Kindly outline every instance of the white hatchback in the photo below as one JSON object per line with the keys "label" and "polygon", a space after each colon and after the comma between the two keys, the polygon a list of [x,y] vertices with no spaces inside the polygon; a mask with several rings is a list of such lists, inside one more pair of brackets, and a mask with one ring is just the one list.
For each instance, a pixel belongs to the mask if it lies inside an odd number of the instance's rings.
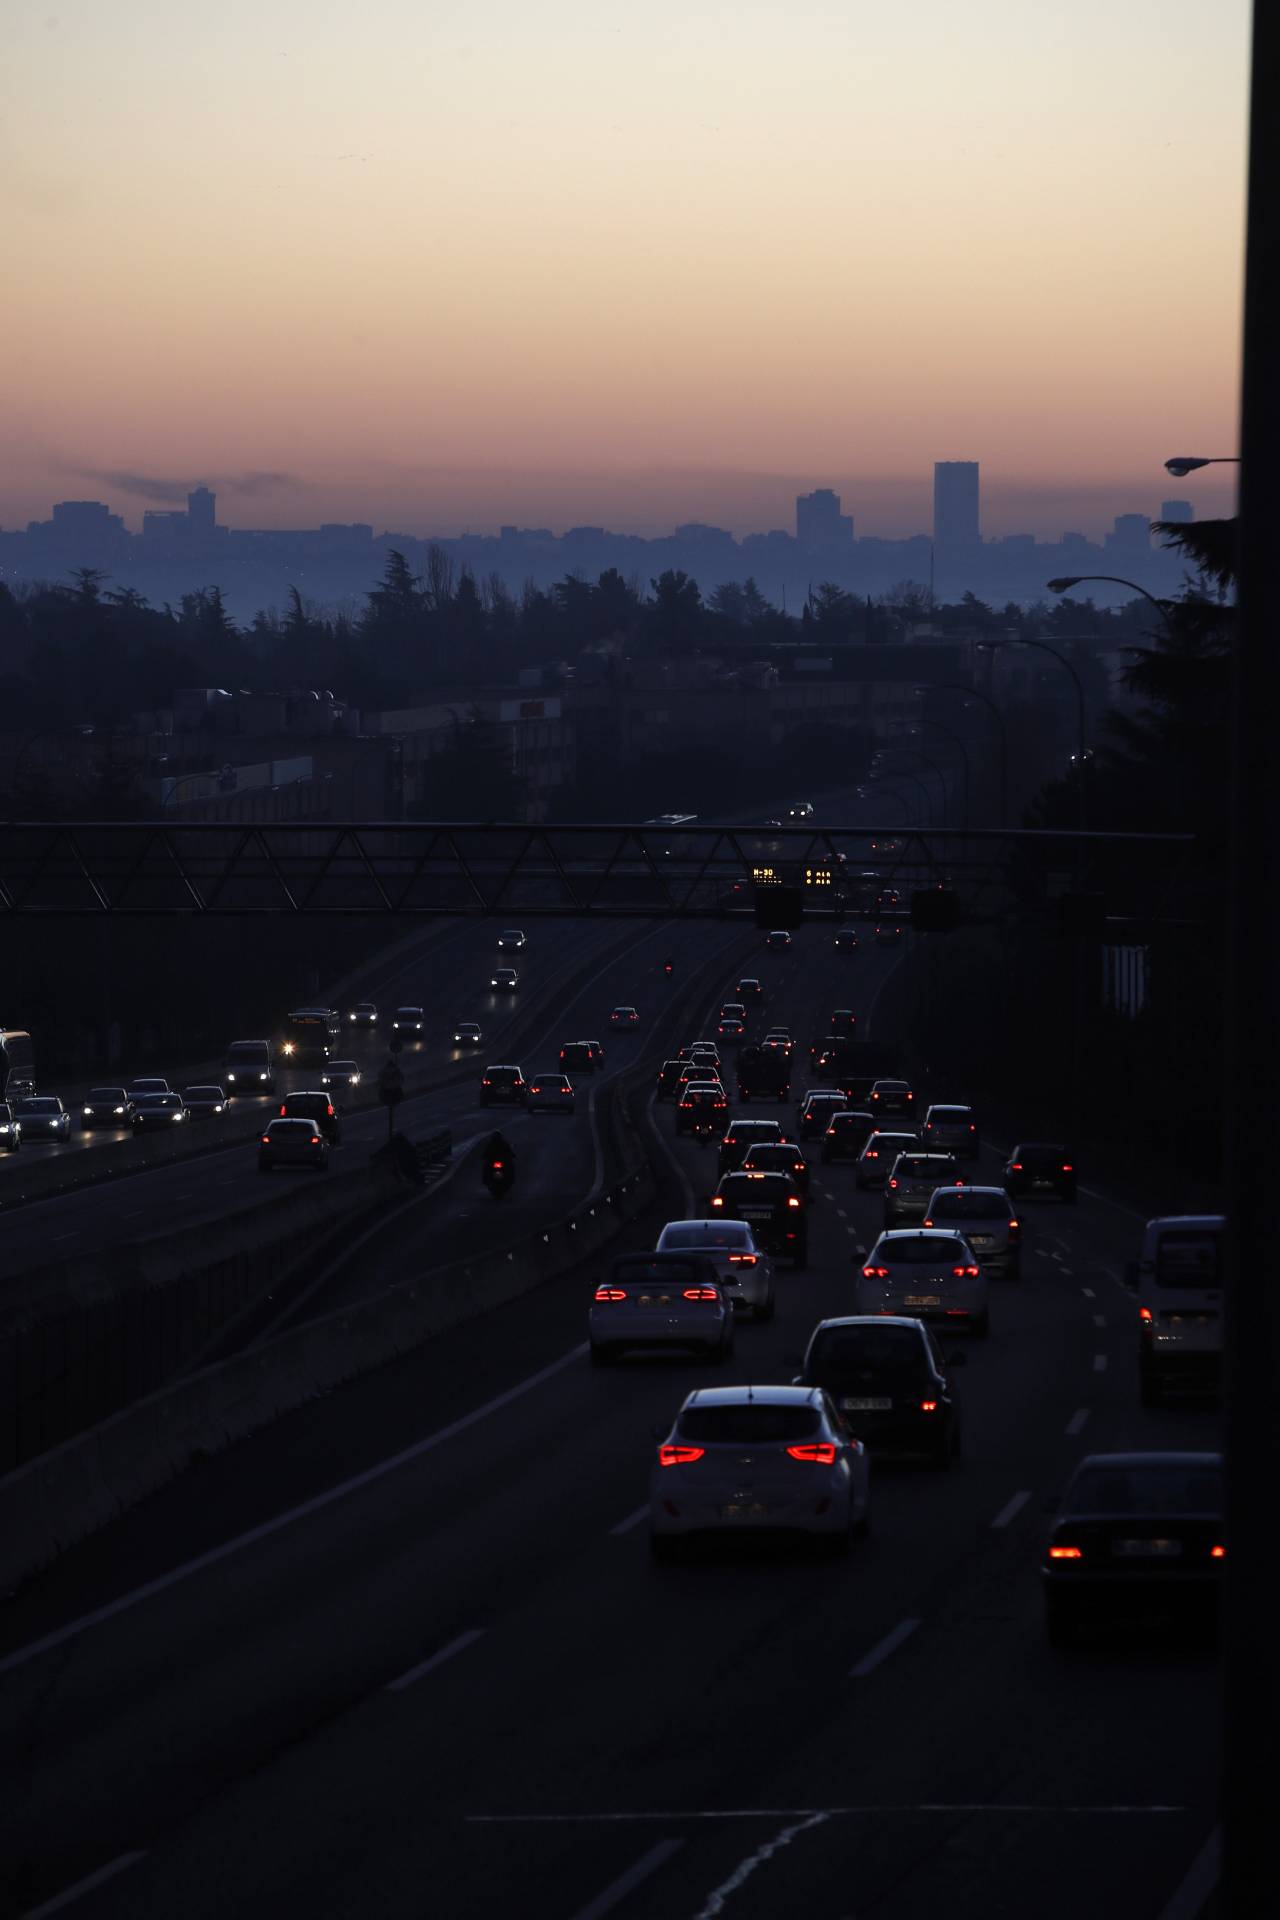
{"label": "white hatchback", "polygon": [[771,1258],[757,1246],[751,1227],[745,1220],[717,1219],[668,1221],[660,1234],[656,1250],[660,1252],[698,1251],[707,1254],[715,1263],[722,1287],[735,1312],[750,1313],[756,1320],[772,1320],[775,1311],[774,1272]]}
{"label": "white hatchback", "polygon": [[603,1366],[626,1351],[678,1350],[722,1363],[733,1352],[734,1316],[712,1262],[701,1253],[653,1253],[622,1254],[614,1259],[608,1277],[596,1285],[589,1311],[589,1348],[592,1365]]}

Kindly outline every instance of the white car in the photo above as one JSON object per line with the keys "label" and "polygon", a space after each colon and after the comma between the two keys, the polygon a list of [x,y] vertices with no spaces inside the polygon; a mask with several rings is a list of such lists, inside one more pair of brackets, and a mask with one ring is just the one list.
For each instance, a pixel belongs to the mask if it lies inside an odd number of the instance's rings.
{"label": "white car", "polygon": [[980,1337],[989,1331],[989,1282],[973,1250],[961,1233],[928,1229],[903,1229],[882,1233],[863,1263],[855,1267],[856,1314],[884,1314],[914,1317],[955,1331],[965,1329]]}
{"label": "white car", "polygon": [[750,1225],[744,1221],[718,1218],[705,1220],[680,1220],[666,1223],[657,1241],[657,1252],[701,1251],[714,1260],[721,1284],[734,1309],[758,1320],[772,1320],[775,1311],[774,1272],[771,1257],[757,1245]]}
{"label": "white car", "polygon": [[544,1073],[534,1073],[529,1081],[527,1103],[529,1111],[543,1110],[564,1112],[572,1116],[575,1111],[576,1099],[575,1090],[568,1076],[557,1070]]}
{"label": "white car", "polygon": [[589,1312],[589,1342],[592,1365],[603,1365],[629,1350],[679,1350],[723,1363],[733,1348],[734,1313],[719,1280],[714,1262],[702,1253],[641,1252],[615,1257],[608,1277],[596,1286]]}
{"label": "white car", "polygon": [[868,1137],[856,1163],[855,1181],[858,1188],[883,1187],[890,1176],[898,1153],[918,1150],[920,1144],[918,1134],[905,1132],[895,1132],[875,1129]]}
{"label": "white car", "polygon": [[699,1389],[687,1397],[657,1454],[650,1479],[650,1544],[655,1558],[670,1558],[682,1539],[703,1534],[784,1531],[813,1536],[835,1553],[846,1551],[853,1536],[865,1530],[869,1519],[869,1465],[865,1446],[851,1434],[827,1393],[818,1387],[744,1386]]}

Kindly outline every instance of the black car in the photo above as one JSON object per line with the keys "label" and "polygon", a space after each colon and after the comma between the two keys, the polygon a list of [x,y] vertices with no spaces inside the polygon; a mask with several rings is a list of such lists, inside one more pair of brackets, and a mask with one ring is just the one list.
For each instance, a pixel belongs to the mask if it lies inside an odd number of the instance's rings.
{"label": "black car", "polygon": [[170,1131],[174,1125],[184,1122],[189,1118],[181,1097],[174,1092],[159,1093],[141,1093],[133,1097],[130,1125],[135,1134],[151,1131]]}
{"label": "black car", "polygon": [[181,1097],[191,1119],[211,1118],[224,1112],[227,1103],[225,1090],[218,1084],[201,1084],[184,1089]]}
{"label": "black car", "polygon": [[852,1432],[872,1449],[924,1455],[934,1467],[945,1470],[960,1453],[960,1415],[948,1370],[965,1362],[962,1353],[945,1362],[934,1336],[918,1319],[895,1316],[852,1316],[821,1321],[813,1330],[796,1384],[821,1387],[832,1397]]}
{"label": "black car", "polygon": [[742,1171],[781,1173],[790,1177],[802,1195],[807,1196],[810,1184],[811,1170],[798,1147],[791,1142],[777,1141],[764,1141],[750,1145],[739,1166]]}
{"label": "black car", "polygon": [[720,1180],[711,1203],[713,1214],[749,1223],[758,1245],[771,1254],[789,1256],[798,1269],[807,1265],[808,1222],[806,1201],[789,1175],[771,1172],[727,1172]]}
{"label": "black car", "polygon": [[694,1084],[683,1089],[676,1108],[676,1134],[693,1132],[706,1128],[712,1129],[717,1134],[722,1132],[728,1119],[728,1103],[723,1091],[716,1087]]}
{"label": "black car", "polygon": [[1062,1643],[1090,1616],[1190,1607],[1203,1624],[1213,1624],[1226,1558],[1222,1457],[1215,1452],[1149,1452],[1090,1455],[1081,1461],[1054,1518],[1041,1566],[1049,1638]]}
{"label": "black car", "polygon": [[832,1113],[822,1138],[821,1157],[824,1164],[839,1160],[856,1161],[877,1124],[875,1117],[869,1112],[845,1109]]}
{"label": "black car", "polygon": [[750,1147],[767,1144],[785,1144],[784,1130],[778,1121],[739,1119],[731,1122],[721,1141],[719,1151],[719,1171],[720,1175],[737,1170]]}
{"label": "black car", "polygon": [[528,1089],[520,1066],[511,1064],[493,1064],[485,1068],[482,1078],[480,1093],[480,1105],[502,1104],[523,1105],[527,1103]]}
{"label": "black car", "polygon": [[100,1126],[121,1128],[130,1124],[133,1103],[124,1087],[93,1087],[89,1092],[83,1105],[80,1124],[84,1132]]}
{"label": "black car", "polygon": [[656,1089],[656,1097],[659,1101],[676,1099],[679,1093],[682,1073],[686,1062],[676,1059],[665,1060],[659,1072]]}
{"label": "black car", "polygon": [[1077,1179],[1074,1156],[1066,1146],[1051,1143],[1029,1142],[1014,1147],[1003,1169],[1001,1183],[1011,1195],[1030,1198],[1055,1197],[1068,1204],[1075,1204],[1077,1199]]}
{"label": "black car", "polygon": [[308,1120],[330,1145],[339,1144],[341,1137],[341,1120],[329,1094],[323,1091],[300,1090],[286,1095],[279,1105],[277,1117]]}
{"label": "black car", "polygon": [[791,1093],[791,1068],[789,1056],[782,1047],[753,1046],[741,1048],[736,1064],[738,1098],[745,1103],[758,1099],[770,1099],[780,1102],[789,1101]]}
{"label": "black car", "polygon": [[834,946],[836,951],[853,952],[859,950],[860,940],[858,930],[850,925],[836,930],[834,938]]}
{"label": "black car", "polygon": [[579,1040],[563,1043],[559,1051],[560,1070],[572,1077],[576,1075],[593,1074],[596,1070],[597,1063],[594,1045],[591,1041]]}

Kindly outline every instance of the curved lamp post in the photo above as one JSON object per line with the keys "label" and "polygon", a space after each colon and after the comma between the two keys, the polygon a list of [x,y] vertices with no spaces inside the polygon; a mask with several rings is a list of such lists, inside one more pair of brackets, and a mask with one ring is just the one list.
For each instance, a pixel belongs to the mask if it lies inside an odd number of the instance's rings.
{"label": "curved lamp post", "polygon": [[1056,577],[1046,582],[1048,589],[1058,594],[1063,594],[1076,585],[1086,582],[1097,581],[1123,585],[1137,595],[1145,599],[1155,607],[1169,633],[1174,631],[1166,603],[1136,583],[1123,577],[1106,575]]}
{"label": "curved lamp post", "polygon": [[962,780],[962,827],[967,830],[970,820],[971,764],[967,746],[958,734],[937,721],[922,716],[916,722],[903,723],[910,729],[928,727],[950,741],[960,755]]}
{"label": "curved lamp post", "polygon": [[955,692],[980,702],[990,711],[996,724],[1000,755],[1000,826],[1007,826],[1008,772],[1008,743],[1005,719],[998,704],[988,695],[963,683],[933,683],[915,686],[916,695],[945,691]]}
{"label": "curved lamp post", "polygon": [[1175,477],[1182,478],[1193,472],[1213,464],[1240,464],[1240,456],[1214,456],[1210,457],[1178,456],[1167,459],[1164,463],[1166,470]]}
{"label": "curved lamp post", "polygon": [[1077,722],[1077,750],[1076,759],[1080,774],[1077,784],[1080,829],[1085,827],[1085,801],[1083,773],[1088,759],[1085,735],[1085,703],[1083,686],[1077,671],[1067,657],[1043,641],[1022,636],[1007,641],[983,642],[976,643],[978,651],[994,652],[1000,646],[1015,645],[1032,647],[1049,655],[1069,674],[1075,690]]}

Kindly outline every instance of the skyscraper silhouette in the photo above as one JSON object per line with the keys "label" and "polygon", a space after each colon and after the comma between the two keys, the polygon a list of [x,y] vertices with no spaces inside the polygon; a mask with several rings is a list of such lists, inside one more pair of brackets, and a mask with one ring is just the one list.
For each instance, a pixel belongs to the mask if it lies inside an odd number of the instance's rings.
{"label": "skyscraper silhouette", "polygon": [[979,482],[979,463],[975,461],[935,462],[934,471],[934,541],[939,546],[975,546],[980,543]]}

